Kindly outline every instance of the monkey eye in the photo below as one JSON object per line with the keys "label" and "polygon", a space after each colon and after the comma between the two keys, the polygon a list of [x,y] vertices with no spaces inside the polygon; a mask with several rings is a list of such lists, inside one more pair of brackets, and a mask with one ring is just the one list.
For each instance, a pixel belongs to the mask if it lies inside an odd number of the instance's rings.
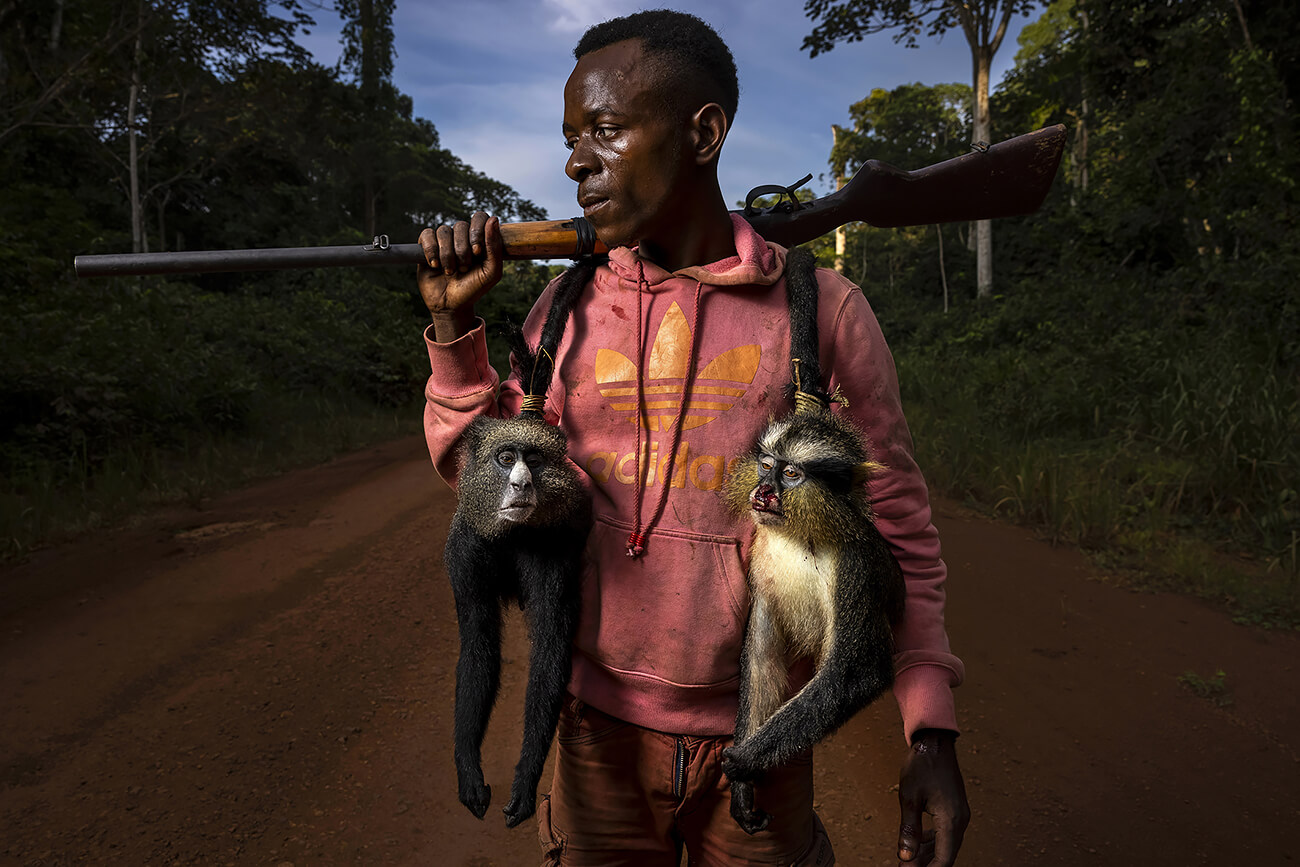
{"label": "monkey eye", "polygon": [[803,475],[797,468],[791,465],[787,465],[783,471],[783,477],[789,481],[798,481],[802,479]]}
{"label": "monkey eye", "polygon": [[541,466],[544,462],[544,458],[540,452],[530,452],[524,455],[524,459],[527,466],[532,469],[535,469]]}
{"label": "monkey eye", "polygon": [[770,456],[763,455],[759,459],[759,466],[765,471],[769,471],[773,469],[775,462]]}
{"label": "monkey eye", "polygon": [[504,449],[497,453],[497,460],[500,465],[505,466],[511,466],[515,461],[516,457],[514,451],[510,449]]}

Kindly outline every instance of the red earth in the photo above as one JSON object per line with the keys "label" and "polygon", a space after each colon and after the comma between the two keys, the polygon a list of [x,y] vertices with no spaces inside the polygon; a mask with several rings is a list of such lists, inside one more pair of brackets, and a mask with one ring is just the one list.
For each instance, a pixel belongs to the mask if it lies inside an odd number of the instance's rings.
{"label": "red earth", "polygon": [[[199,511],[176,508],[151,516],[134,528],[96,535],[0,571],[0,672],[4,720],[0,757],[0,863],[8,865],[528,865],[540,861],[532,824],[507,831],[497,805],[479,822],[457,802],[451,756],[452,697],[457,640],[450,591],[439,559],[454,498],[433,473],[418,437],[385,444],[219,498]],[[966,865],[1278,865],[1300,862],[1300,698],[1297,694],[1300,636],[1241,627],[1198,601],[1171,595],[1138,594],[1104,584],[1079,552],[1047,546],[1022,529],[990,522],[940,501],[936,516],[950,570],[948,628],[969,675],[956,696],[965,731],[958,743],[974,816],[959,861]],[[896,865],[897,775],[904,748],[896,706],[888,698],[865,711],[817,750],[818,806],[842,864]],[[526,654],[518,612],[508,623],[502,693],[485,746],[486,777],[504,793],[517,752]],[[1189,670],[1207,679],[1225,671],[1229,706],[1195,696],[1176,679]]]}

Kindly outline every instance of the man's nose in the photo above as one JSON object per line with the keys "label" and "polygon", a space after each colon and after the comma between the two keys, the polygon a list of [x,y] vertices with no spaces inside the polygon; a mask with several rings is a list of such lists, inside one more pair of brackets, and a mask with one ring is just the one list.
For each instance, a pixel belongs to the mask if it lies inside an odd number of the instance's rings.
{"label": "man's nose", "polygon": [[591,149],[588,145],[586,136],[580,136],[571,151],[565,167],[565,172],[572,180],[580,182],[588,175],[597,170],[598,164]]}

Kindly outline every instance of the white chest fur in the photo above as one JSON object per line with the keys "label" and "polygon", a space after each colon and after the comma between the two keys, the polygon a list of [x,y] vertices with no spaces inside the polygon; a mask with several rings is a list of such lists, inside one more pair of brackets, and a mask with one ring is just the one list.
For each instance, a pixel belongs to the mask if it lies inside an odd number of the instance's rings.
{"label": "white chest fur", "polygon": [[819,663],[822,652],[828,647],[833,624],[833,605],[838,558],[835,551],[824,545],[813,547],[766,528],[759,528],[752,548],[750,570],[751,592],[763,600],[788,652],[794,657],[811,656]]}

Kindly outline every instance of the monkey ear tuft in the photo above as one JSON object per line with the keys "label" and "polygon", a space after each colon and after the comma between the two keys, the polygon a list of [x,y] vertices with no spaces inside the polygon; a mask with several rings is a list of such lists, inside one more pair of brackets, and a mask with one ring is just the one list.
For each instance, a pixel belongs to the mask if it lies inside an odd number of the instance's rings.
{"label": "monkey ear tuft", "polygon": [[853,483],[856,485],[865,484],[873,475],[886,470],[886,466],[878,462],[868,460],[854,466],[852,473]]}

